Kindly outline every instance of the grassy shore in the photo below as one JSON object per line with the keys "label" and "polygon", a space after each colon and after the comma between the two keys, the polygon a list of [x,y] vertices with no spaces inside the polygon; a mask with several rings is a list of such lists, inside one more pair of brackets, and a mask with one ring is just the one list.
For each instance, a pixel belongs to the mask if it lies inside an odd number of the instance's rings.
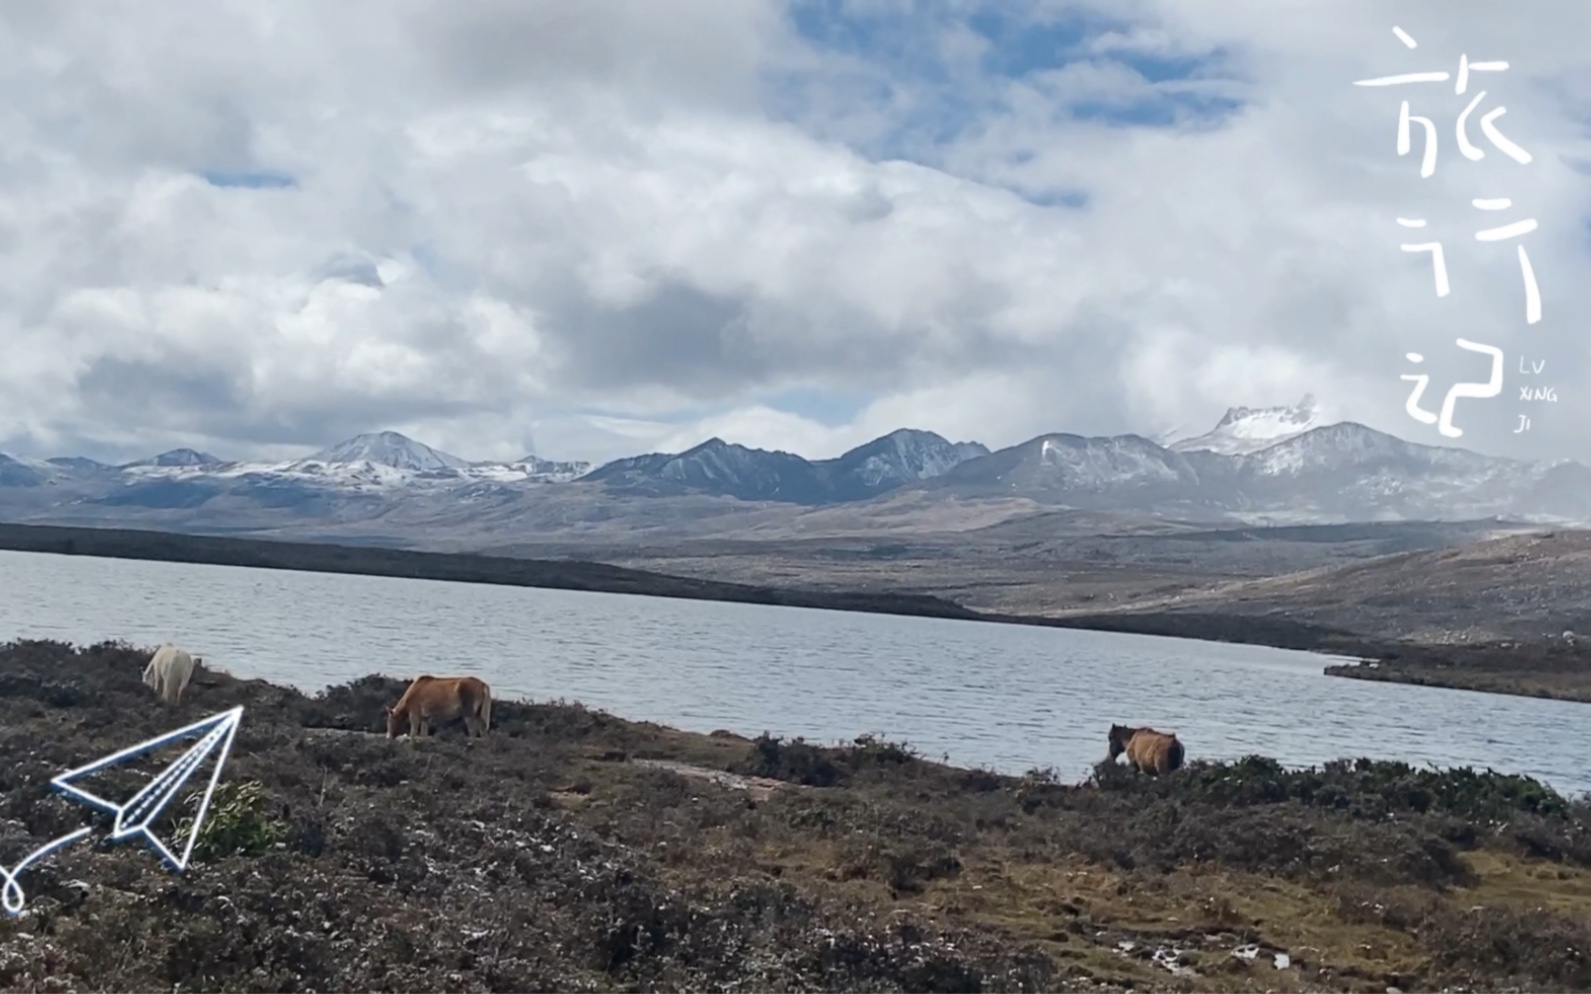
{"label": "grassy shore", "polygon": [[47,789],[54,773],[239,703],[247,711],[191,868],[174,876],[136,842],[79,844],[29,867],[19,878],[29,900],[24,917],[0,920],[0,988],[8,990],[905,990],[1419,990],[1584,990],[1591,986],[1591,803],[1563,798],[1528,778],[1358,760],[1292,773],[1259,756],[1228,765],[1199,763],[1160,780],[1105,766],[1086,784],[1066,785],[1040,771],[1014,778],[927,762],[904,746],[865,740],[834,748],[730,734],[695,735],[560,703],[495,702],[492,738],[470,742],[451,727],[428,739],[389,741],[376,730],[404,683],[376,675],[311,696],[202,669],[182,704],[161,705],[139,679],[148,649],[27,642],[0,646],[0,859],[8,864],[88,817]]}
{"label": "grassy shore", "polygon": [[1324,672],[1333,676],[1591,703],[1591,647],[1579,641],[1556,640],[1532,643],[1510,642],[1492,644],[1431,647],[1423,646],[1403,646],[1388,648],[1365,662],[1331,665]]}

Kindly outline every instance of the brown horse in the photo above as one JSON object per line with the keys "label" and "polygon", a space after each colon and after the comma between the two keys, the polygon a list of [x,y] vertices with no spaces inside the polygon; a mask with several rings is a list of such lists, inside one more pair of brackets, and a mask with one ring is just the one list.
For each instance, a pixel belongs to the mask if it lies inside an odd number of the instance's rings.
{"label": "brown horse", "polygon": [[1174,733],[1160,732],[1148,727],[1131,727],[1113,724],[1109,734],[1109,758],[1113,762],[1125,751],[1130,766],[1141,772],[1153,775],[1166,774],[1181,767],[1185,756],[1184,748]]}
{"label": "brown horse", "polygon": [[484,738],[489,730],[491,717],[491,694],[487,684],[473,676],[441,678],[429,675],[417,676],[396,704],[387,709],[387,736],[394,739],[402,734],[402,725],[407,722],[409,733],[414,736],[430,733],[429,723],[432,718],[448,721],[463,715],[467,734]]}

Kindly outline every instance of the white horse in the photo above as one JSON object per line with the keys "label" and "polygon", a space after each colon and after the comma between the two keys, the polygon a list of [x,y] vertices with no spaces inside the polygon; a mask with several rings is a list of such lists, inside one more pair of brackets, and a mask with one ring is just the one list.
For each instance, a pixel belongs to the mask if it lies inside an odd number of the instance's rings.
{"label": "white horse", "polygon": [[166,701],[178,701],[191,678],[196,665],[202,662],[202,657],[196,657],[170,643],[160,646],[152,656],[143,674],[143,682],[156,691],[159,696]]}

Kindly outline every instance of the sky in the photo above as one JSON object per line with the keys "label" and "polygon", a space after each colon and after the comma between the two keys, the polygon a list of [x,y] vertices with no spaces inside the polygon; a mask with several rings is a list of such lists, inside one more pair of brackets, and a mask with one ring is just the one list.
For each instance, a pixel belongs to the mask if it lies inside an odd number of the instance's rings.
{"label": "sky", "polygon": [[[13,0],[0,12],[0,453],[127,460],[186,445],[230,459],[291,458],[363,431],[396,430],[467,459],[605,459],[686,448],[710,437],[824,458],[903,426],[1001,448],[1051,431],[1095,435],[1205,431],[1231,406],[1286,405],[1311,392],[1330,420],[1353,420],[1407,439],[1529,459],[1591,458],[1590,302],[1575,288],[1591,257],[1591,6],[1580,0],[1539,0],[1523,18],[1498,3],[1395,0],[686,0],[472,1]],[[1431,377],[1420,404],[1434,414],[1451,384],[1486,382],[1491,360],[1456,338],[1504,351],[1503,394],[1456,402],[1457,440],[1405,412],[1415,372]],[[1400,101],[1437,132],[1435,171],[1422,178],[1423,125],[1413,123],[1409,155],[1397,154]],[[1529,324],[1518,246],[1528,250],[1542,318]],[[1356,79],[1445,71],[1449,80],[1363,88]],[[1431,253],[1400,245],[1442,243],[1450,293],[1437,297]],[[1455,122],[1484,89],[1467,122],[1478,162],[1459,154]],[[1532,160],[1520,165],[1485,137],[1479,122],[1488,122]],[[1532,218],[1535,231],[1484,242],[1474,232]],[[1509,67],[1472,70],[1457,94],[1460,59]],[[1521,402],[1521,386],[1557,398]]]}

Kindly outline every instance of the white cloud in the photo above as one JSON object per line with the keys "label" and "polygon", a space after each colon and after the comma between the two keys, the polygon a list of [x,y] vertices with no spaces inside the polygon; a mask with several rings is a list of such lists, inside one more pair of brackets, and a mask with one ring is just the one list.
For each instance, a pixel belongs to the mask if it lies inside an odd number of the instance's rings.
{"label": "white cloud", "polygon": [[[1050,430],[1107,433],[1213,421],[1230,404],[1288,403],[1312,391],[1336,413],[1427,442],[1439,439],[1403,414],[1402,353],[1423,351],[1434,385],[1485,373],[1450,341],[1461,335],[1546,359],[1561,400],[1516,438],[1511,397],[1459,406],[1467,446],[1556,457],[1584,451],[1586,351],[1575,274],[1586,265],[1588,62],[1580,52],[1591,10],[1564,0],[1519,16],[1440,5],[1163,0],[1094,6],[1123,21],[1083,41],[1089,58],[1016,78],[982,71],[996,46],[947,14],[902,22],[918,33],[880,56],[819,51],[797,38],[778,4],[591,0],[579,4],[283,3],[6,6],[0,22],[0,451],[134,455],[181,443],[232,456],[304,451],[358,431],[393,427],[470,458],[540,454],[598,459],[722,438],[822,457],[904,425],[1001,446]],[[1545,321],[1527,329],[1512,244],[1476,244],[1473,196],[1508,196],[1542,228],[1525,239],[1542,288]],[[1509,111],[1495,124],[1537,157],[1525,168],[1490,150],[1479,164],[1458,157],[1449,123],[1480,87]],[[1170,93],[1244,102],[1233,117],[1127,129],[1090,117]],[[1458,55],[1511,62],[1460,97],[1442,85],[1401,91],[1350,86],[1365,76],[1457,66]],[[1442,123],[1437,176],[1425,181],[1393,149],[1399,99]],[[873,400],[843,425],[770,406],[770,398],[795,386],[869,393]],[[1397,216],[1425,216],[1448,243],[1452,296],[1434,298],[1428,257],[1399,253]],[[1119,58],[1216,59],[1195,79],[1151,83]],[[290,174],[287,188],[215,188],[200,172]],[[1042,207],[1028,197],[1085,191],[1086,208]],[[941,74],[910,75],[906,57],[936,60]],[[1411,53],[1391,35],[1397,22],[1421,42]],[[887,159],[879,150],[912,150],[919,163]]]}

